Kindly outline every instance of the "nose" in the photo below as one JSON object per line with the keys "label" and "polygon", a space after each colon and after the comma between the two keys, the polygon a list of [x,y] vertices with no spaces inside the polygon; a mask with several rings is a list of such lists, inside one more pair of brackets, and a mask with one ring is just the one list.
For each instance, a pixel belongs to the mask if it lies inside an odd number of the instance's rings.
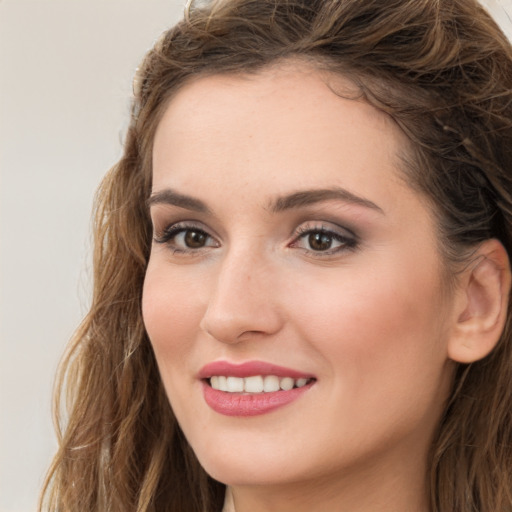
{"label": "nose", "polygon": [[270,265],[262,259],[246,253],[240,253],[236,255],[231,255],[221,262],[213,282],[206,310],[201,322],[200,327],[211,336],[219,341],[232,344],[250,339],[272,335],[279,331],[282,325],[282,317],[276,297],[275,288],[276,284],[275,273],[271,271]]}

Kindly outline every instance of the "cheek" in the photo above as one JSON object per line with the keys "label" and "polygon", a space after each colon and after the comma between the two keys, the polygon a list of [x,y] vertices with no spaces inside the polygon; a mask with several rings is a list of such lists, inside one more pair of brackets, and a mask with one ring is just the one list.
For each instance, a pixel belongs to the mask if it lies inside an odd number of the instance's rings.
{"label": "cheek", "polygon": [[165,264],[154,263],[150,261],[144,283],[142,305],[142,311],[144,322],[155,356],[164,388],[175,415],[184,422],[183,426],[188,432],[190,428],[186,420],[187,417],[198,418],[198,402],[190,400],[191,390],[197,383],[195,377],[197,370],[193,365],[198,348],[195,340],[201,318],[202,307],[194,290],[195,283],[183,278],[180,272],[171,273]]}
{"label": "cheek", "polygon": [[430,435],[440,414],[451,383],[445,348],[446,332],[442,320],[443,299],[433,273],[426,272],[419,276],[400,265],[394,272],[391,266],[387,272],[367,272],[360,275],[353,269],[342,278],[329,281],[323,286],[310,287],[308,298],[295,295],[294,302],[296,318],[300,319],[301,337],[306,339],[325,363],[325,385],[329,391],[328,400],[314,413],[326,419],[318,428],[318,436],[332,436],[334,444],[342,432],[341,438],[356,440],[365,439],[372,444],[377,429],[384,443],[393,443],[410,434],[418,436],[416,440]]}
{"label": "cheek", "polygon": [[[351,268],[330,279],[301,282],[290,306],[296,313],[303,335],[329,361],[332,375],[343,375],[343,386],[349,381],[354,385],[354,391],[386,387],[401,392],[407,379],[419,386],[421,380],[434,383],[440,377],[446,358],[445,342],[448,330],[444,321],[446,305],[441,289],[438,271],[435,265],[418,270],[416,263],[398,260],[381,266],[367,267],[360,273],[357,268]],[[302,293],[298,290],[308,290]]]}
{"label": "cheek", "polygon": [[142,305],[142,312],[145,326],[155,353],[159,366],[172,364],[173,366],[187,364],[187,355],[193,345],[192,338],[198,329],[204,307],[199,299],[201,295],[195,292],[194,287],[198,285],[193,281],[184,279],[179,272],[172,276],[161,265],[149,263],[144,283]]}

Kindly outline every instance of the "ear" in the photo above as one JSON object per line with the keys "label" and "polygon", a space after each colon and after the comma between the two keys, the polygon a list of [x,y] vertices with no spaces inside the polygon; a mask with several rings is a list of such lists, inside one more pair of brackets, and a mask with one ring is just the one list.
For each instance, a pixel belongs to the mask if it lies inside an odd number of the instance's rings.
{"label": "ear", "polygon": [[452,360],[462,363],[472,363],[485,357],[493,350],[500,338],[506,321],[511,282],[511,274],[509,258],[503,246],[498,240],[490,239],[480,245],[469,266],[463,272],[460,283],[460,287],[456,293],[454,317],[455,321],[454,328],[448,344],[448,355]]}

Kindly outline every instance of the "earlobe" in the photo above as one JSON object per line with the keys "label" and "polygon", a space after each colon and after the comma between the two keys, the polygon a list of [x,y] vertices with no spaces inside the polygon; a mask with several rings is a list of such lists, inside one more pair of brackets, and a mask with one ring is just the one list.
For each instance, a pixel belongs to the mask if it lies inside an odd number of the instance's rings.
{"label": "earlobe", "polygon": [[492,239],[482,243],[462,277],[461,287],[458,292],[459,298],[455,313],[454,326],[448,347],[448,355],[452,360],[462,363],[471,363],[481,359],[488,355],[496,345],[502,333],[506,321],[511,281],[511,273],[508,255],[502,244],[498,240]]}

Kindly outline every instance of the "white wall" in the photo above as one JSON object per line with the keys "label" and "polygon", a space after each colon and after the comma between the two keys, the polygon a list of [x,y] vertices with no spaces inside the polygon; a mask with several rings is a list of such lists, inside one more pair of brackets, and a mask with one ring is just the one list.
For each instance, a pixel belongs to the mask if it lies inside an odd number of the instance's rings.
{"label": "white wall", "polygon": [[[0,313],[0,512],[22,512],[34,510],[39,487],[55,446],[50,414],[51,387],[58,360],[66,342],[85,311],[87,303],[89,219],[93,194],[101,176],[120,156],[122,135],[127,124],[131,79],[138,62],[157,36],[181,15],[184,0],[0,0],[0,229],[1,238]],[[487,0],[488,5],[511,36],[512,23],[501,6],[506,6],[512,17],[512,0]]]}
{"label": "white wall", "polygon": [[0,512],[22,512],[34,510],[42,476],[56,447],[50,415],[51,387],[58,360],[67,341],[83,314],[88,300],[86,292],[90,211],[93,195],[101,176],[120,157],[122,136],[127,125],[132,75],[145,52],[164,29],[174,23],[182,13],[185,0],[3,0],[0,4],[0,216],[1,243],[0,434]]}
{"label": "white wall", "polygon": [[480,0],[483,5],[485,6],[501,27],[501,28],[512,42],[512,0]]}

